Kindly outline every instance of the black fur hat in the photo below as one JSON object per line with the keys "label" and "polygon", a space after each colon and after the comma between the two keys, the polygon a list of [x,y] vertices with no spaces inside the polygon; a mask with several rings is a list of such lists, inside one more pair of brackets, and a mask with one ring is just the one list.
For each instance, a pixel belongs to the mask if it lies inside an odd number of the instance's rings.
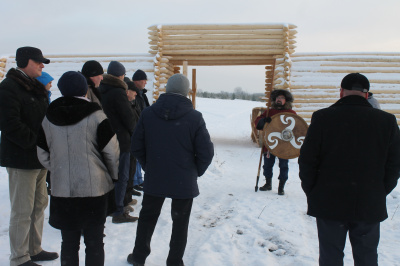
{"label": "black fur hat", "polygon": [[281,89],[276,89],[272,91],[271,96],[272,101],[275,101],[276,99],[279,95],[283,95],[285,97],[286,101],[287,102],[291,103],[295,100],[294,99],[292,95],[289,91]]}

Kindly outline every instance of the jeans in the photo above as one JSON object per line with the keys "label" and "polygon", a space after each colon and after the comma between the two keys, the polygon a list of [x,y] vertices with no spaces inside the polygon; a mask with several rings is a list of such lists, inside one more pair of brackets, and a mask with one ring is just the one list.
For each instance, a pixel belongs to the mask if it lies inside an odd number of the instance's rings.
{"label": "jeans", "polygon": [[86,245],[85,254],[86,252],[85,263],[86,266],[100,266],[104,265],[105,256],[104,251],[103,235],[104,229],[104,225],[98,225],[94,226],[90,226],[81,230],[76,230],[72,231],[68,230],[61,230],[62,239],[61,252],[61,266],[79,266],[79,257],[80,241],[81,235],[83,232],[85,247]]}
{"label": "jeans", "polygon": [[113,214],[118,215],[123,214],[124,200],[127,186],[128,178],[129,180],[130,156],[130,152],[123,152],[125,153],[120,153],[119,164],[119,175],[118,180],[115,184],[115,195],[116,205],[117,211]]}
{"label": "jeans", "polygon": [[30,260],[30,256],[36,255],[42,251],[41,247],[44,219],[44,211],[48,204],[48,197],[46,185],[46,178],[47,170],[41,169],[25,170],[27,169],[6,168],[9,175],[9,190],[11,209],[9,230],[10,246],[11,251],[10,260],[10,266],[22,264]]}
{"label": "jeans", "polygon": [[[143,197],[142,206],[139,217],[136,236],[135,245],[133,252],[133,260],[139,263],[144,263],[151,251],[150,244],[153,233],[165,199],[164,197],[157,197],[151,196],[145,193]],[[173,223],[172,228],[172,232],[170,242],[170,248],[167,260],[167,265],[183,265],[183,257],[187,241],[189,221],[193,200],[194,199],[172,199],[171,211],[171,215]]]}
{"label": "jeans", "polygon": [[129,174],[129,178],[127,184],[126,191],[124,199],[124,206],[127,206],[130,201],[131,203],[133,194],[132,192],[134,184],[133,184],[135,172],[136,172],[136,159],[131,153],[130,155]]}
{"label": "jeans", "polygon": [[343,251],[345,246],[347,233],[348,232],[352,248],[354,263],[355,266],[378,266],[378,256],[377,251],[380,235],[380,223],[354,222],[339,221],[317,218],[317,223],[320,255],[319,260],[319,266],[336,266],[343,265],[343,261],[344,255]]}
{"label": "jeans", "polygon": [[133,184],[134,186],[142,184],[143,182],[142,171],[141,173],[142,168],[139,162],[140,161],[137,161],[136,166],[136,171],[134,176],[134,180]]}
{"label": "jeans", "polygon": [[[264,154],[264,158],[263,173],[266,178],[272,178],[273,174],[273,167],[275,163],[276,156],[275,156],[268,152],[268,153]],[[288,178],[288,170],[289,172],[288,164],[288,160],[279,158],[278,157],[279,161],[280,174],[278,178],[279,179],[285,182]],[[268,157],[267,159],[268,155],[269,154],[269,159]]]}

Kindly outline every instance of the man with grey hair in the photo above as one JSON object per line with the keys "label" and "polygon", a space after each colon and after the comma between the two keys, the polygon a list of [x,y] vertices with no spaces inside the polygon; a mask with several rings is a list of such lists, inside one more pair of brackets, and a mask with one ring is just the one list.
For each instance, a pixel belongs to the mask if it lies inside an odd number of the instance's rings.
{"label": "man with grey hair", "polygon": [[186,246],[189,221],[193,200],[199,193],[197,182],[197,178],[203,175],[211,162],[214,154],[213,145],[201,113],[193,109],[193,105],[187,97],[189,90],[189,81],[183,74],[176,74],[169,78],[166,88],[166,93],[161,95],[157,102],[143,111],[133,135],[132,152],[142,165],[145,172],[142,207],[139,217],[134,250],[127,259],[130,264],[137,265],[144,265],[146,259],[150,252],[150,241],[163,205],[165,198],[172,198],[171,214],[173,222],[169,254],[167,260],[167,265],[184,265],[182,260]]}
{"label": "man with grey hair", "polygon": [[9,231],[11,253],[10,258],[10,266],[25,265],[33,266],[37,265],[34,261],[54,260],[59,257],[57,253],[44,251],[41,246],[44,218],[44,211],[48,204],[48,196],[46,186],[46,177],[47,171],[38,160],[36,146],[38,133],[49,103],[48,94],[43,84],[39,82],[36,78],[41,76],[45,64],[49,64],[51,60],[44,58],[40,49],[33,47],[22,47],[17,49],[16,54],[17,69],[11,68],[8,72],[5,79],[0,83],[0,126],[1,132],[0,165],[6,167],[9,177],[9,188],[11,208]]}

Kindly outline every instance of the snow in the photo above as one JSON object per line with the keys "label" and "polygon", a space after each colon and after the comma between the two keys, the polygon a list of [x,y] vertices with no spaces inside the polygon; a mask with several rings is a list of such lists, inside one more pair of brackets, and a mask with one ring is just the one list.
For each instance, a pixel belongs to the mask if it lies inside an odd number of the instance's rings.
{"label": "snow", "polygon": [[[318,240],[315,219],[306,215],[307,206],[306,198],[301,188],[298,173],[297,159],[290,160],[289,166],[290,170],[285,196],[277,196],[277,174],[279,170],[277,163],[274,169],[273,190],[269,192],[254,192],[260,153],[260,148],[250,140],[250,115],[253,107],[260,107],[263,103],[239,100],[225,100],[197,98],[197,109],[202,112],[213,141],[215,149],[215,156],[207,172],[199,180],[200,194],[194,201],[189,228],[189,235],[184,260],[186,266],[214,265],[223,266],[253,266],[274,265],[307,266],[318,265]],[[379,265],[400,265],[400,256],[398,249],[400,242],[400,210],[396,210],[400,204],[400,190],[398,186],[387,198],[387,202],[389,218],[381,224],[381,237],[379,251]],[[118,266],[127,265],[126,258],[134,246],[137,223],[125,224],[111,224],[111,218],[107,218],[104,241],[106,265]],[[166,200],[152,239],[152,252],[146,262],[146,266],[155,266],[164,265],[167,257],[172,224],[170,216],[170,200]],[[10,209],[6,168],[0,168],[0,243],[0,265],[9,265],[9,246],[8,229]],[[60,252],[61,240],[60,232],[48,224],[48,209],[46,209],[44,231],[42,245],[45,250]],[[353,265],[350,243],[346,242],[344,265]],[[82,239],[80,254],[80,263],[84,266],[84,244]],[[59,259],[51,262],[40,262],[43,266],[60,265]],[[135,209],[134,215],[138,215],[140,210],[141,197],[136,197],[139,202]],[[259,186],[265,183],[261,176]],[[53,97],[60,96],[55,91]]]}

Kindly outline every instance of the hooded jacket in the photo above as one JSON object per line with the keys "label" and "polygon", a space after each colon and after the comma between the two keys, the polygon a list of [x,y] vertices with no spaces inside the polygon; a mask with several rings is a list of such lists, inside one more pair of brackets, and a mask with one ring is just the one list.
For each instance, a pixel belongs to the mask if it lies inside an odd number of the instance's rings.
{"label": "hooded jacket", "polygon": [[0,166],[22,169],[42,169],[43,167],[38,160],[36,150],[37,135],[48,106],[48,95],[44,86],[36,79],[29,78],[16,69],[12,68],[8,72],[5,79],[0,84],[0,127],[1,133],[0,156]]}
{"label": "hooded jacket", "polygon": [[83,99],[72,97],[60,97],[51,103],[45,118],[42,123],[42,129],[39,134],[38,143],[38,156],[40,161],[51,173],[51,192],[52,196],[69,198],[80,197],[95,197],[104,195],[114,187],[113,180],[118,180],[118,166],[119,150],[117,141],[108,120],[98,104],[89,102]]}
{"label": "hooded jacket", "polygon": [[133,132],[134,128],[134,115],[129,101],[126,92],[127,88],[127,84],[123,81],[112,75],[104,74],[103,79],[99,87],[101,94],[101,99],[102,107],[109,120],[111,124],[112,128],[116,134],[119,142],[120,148],[120,153],[129,152],[130,150],[131,136]]}
{"label": "hooded jacket", "polygon": [[199,195],[197,180],[199,176],[203,175],[211,162],[214,154],[213,146],[204,120],[200,112],[194,110],[191,101],[187,98],[178,94],[170,93],[163,93],[155,104],[143,110],[133,136],[132,152],[139,161],[145,171],[144,186],[144,192],[154,196],[185,199],[193,198]]}

